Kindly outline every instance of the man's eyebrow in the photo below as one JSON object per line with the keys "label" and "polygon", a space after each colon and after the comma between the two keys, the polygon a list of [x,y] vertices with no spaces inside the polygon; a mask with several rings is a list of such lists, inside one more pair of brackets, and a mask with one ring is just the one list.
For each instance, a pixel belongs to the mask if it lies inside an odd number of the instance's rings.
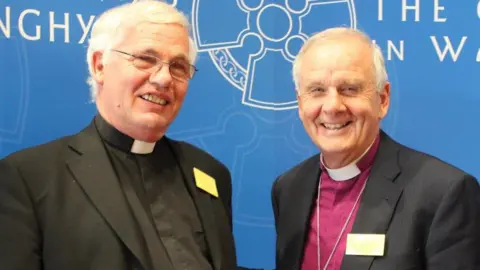
{"label": "man's eyebrow", "polygon": [[173,56],[171,60],[172,61],[184,61],[188,63],[190,63],[189,58],[186,54],[182,53],[180,53],[178,54]]}
{"label": "man's eyebrow", "polygon": [[145,50],[139,50],[137,54],[144,54],[151,55],[157,57],[160,55],[154,50],[152,49],[147,49]]}
{"label": "man's eyebrow", "polygon": [[321,87],[321,88],[325,87],[325,85],[323,81],[313,81],[306,84],[306,86],[307,90],[308,88],[317,87]]}
{"label": "man's eyebrow", "polygon": [[344,78],[346,79],[339,80],[338,82],[339,86],[341,84],[347,84],[362,85],[364,83],[361,79],[355,78]]}
{"label": "man's eyebrow", "polygon": [[[150,48],[145,50],[139,51],[140,54],[146,54],[154,56],[161,59],[160,54],[159,56],[158,52],[153,49]],[[183,53],[180,53],[175,55],[170,59],[172,60],[176,60],[176,61],[180,60],[184,61],[189,62],[189,59],[187,55]]]}

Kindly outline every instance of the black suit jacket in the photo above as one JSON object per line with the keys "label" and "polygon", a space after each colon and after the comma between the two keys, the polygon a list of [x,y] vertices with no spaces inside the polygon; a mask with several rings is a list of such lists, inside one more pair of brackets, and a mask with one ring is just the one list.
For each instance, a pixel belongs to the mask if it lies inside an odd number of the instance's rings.
{"label": "black suit jacket", "polygon": [[[135,269],[173,270],[166,251],[158,238],[155,230],[137,197],[127,195],[136,192],[131,189],[122,190],[115,172],[108,158],[107,153],[93,124],[80,133],[39,146],[15,153],[0,161],[0,270],[7,270],[85,270],[89,269],[108,270]],[[180,166],[201,221],[215,270],[228,270],[237,268],[231,218],[231,189],[230,174],[226,167],[205,152],[189,144],[168,139],[169,144]],[[193,170],[195,166],[215,179],[219,194],[218,198],[197,188],[194,181]]]}
{"label": "black suit jacket", "polygon": [[[360,202],[360,206],[351,233],[367,233],[386,234],[385,256],[381,257],[344,255],[341,270],[412,270],[416,269],[453,270],[480,270],[480,190],[478,182],[470,175],[429,155],[412,150],[395,142],[381,131],[381,140],[366,188]],[[320,175],[319,158],[317,154],[280,176],[275,182],[272,189],[272,200],[277,233],[276,254],[277,270],[291,270],[300,269],[308,233],[310,219],[317,193],[318,180]]]}

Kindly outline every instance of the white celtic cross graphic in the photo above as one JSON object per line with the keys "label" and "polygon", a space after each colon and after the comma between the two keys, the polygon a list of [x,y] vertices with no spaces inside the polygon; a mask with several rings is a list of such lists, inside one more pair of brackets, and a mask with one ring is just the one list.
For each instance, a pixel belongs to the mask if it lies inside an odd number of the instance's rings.
{"label": "white celtic cross graphic", "polygon": [[207,51],[220,73],[234,86],[243,92],[242,103],[248,106],[269,110],[285,110],[297,108],[297,103],[293,83],[291,77],[291,64],[301,46],[310,35],[329,27],[346,25],[356,29],[356,20],[354,0],[261,0],[209,1],[193,0],[192,13],[193,36],[200,52]]}

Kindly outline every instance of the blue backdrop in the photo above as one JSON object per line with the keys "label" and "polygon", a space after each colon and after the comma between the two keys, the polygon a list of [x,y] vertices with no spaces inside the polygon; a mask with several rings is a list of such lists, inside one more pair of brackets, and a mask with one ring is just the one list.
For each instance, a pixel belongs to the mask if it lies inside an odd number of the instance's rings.
{"label": "blue backdrop", "polygon": [[[479,70],[480,24],[480,6],[478,1],[416,0],[389,1],[377,0],[176,0],[168,2],[188,14],[192,24],[192,33],[200,51],[197,66],[200,70],[192,81],[182,111],[168,133],[171,137],[188,141],[203,148],[218,158],[230,168],[233,178],[234,229],[240,265],[247,268],[274,269],[274,230],[270,199],[270,187],[276,176],[317,151],[305,133],[298,117],[294,88],[291,78],[291,63],[303,42],[311,34],[333,26],[349,26],[368,32],[384,52],[392,88],[392,103],[388,116],[382,124],[385,131],[402,143],[437,156],[480,178],[477,154],[480,150],[478,118],[480,114]],[[0,158],[20,149],[38,144],[78,131],[90,122],[95,112],[95,105],[90,103],[87,85],[86,39],[95,17],[107,9],[128,1],[108,0],[2,0],[0,4]]]}

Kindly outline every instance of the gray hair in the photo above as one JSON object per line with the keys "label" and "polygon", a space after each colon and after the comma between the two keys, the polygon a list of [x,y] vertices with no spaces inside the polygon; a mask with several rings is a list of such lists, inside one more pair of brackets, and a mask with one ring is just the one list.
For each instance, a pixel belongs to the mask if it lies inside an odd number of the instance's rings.
{"label": "gray hair", "polygon": [[[185,15],[174,7],[164,2],[152,0],[140,0],[118,6],[107,11],[100,15],[93,27],[90,38],[88,42],[87,59],[89,74],[87,82],[89,84],[91,97],[93,101],[96,99],[98,88],[96,81],[92,78],[93,72],[93,54],[98,51],[105,52],[102,61],[105,63],[108,57],[108,51],[120,42],[121,42],[124,34],[123,31],[129,26],[135,25],[142,22],[150,22],[162,24],[179,24],[189,31],[190,27],[189,21]],[[189,38],[189,61],[194,65],[197,55],[197,48],[192,38]]]}
{"label": "gray hair", "polygon": [[299,87],[298,83],[299,83],[300,68],[303,60],[303,57],[309,48],[313,46],[317,42],[328,39],[334,37],[343,36],[347,35],[357,37],[362,40],[371,45],[373,59],[372,59],[375,72],[376,86],[377,91],[380,92],[383,90],[388,80],[388,77],[382,52],[378,45],[371,40],[367,35],[359,30],[354,29],[345,27],[338,27],[336,28],[331,28],[318,33],[309,38],[302,47],[296,57],[293,64],[293,78],[297,92]]}

